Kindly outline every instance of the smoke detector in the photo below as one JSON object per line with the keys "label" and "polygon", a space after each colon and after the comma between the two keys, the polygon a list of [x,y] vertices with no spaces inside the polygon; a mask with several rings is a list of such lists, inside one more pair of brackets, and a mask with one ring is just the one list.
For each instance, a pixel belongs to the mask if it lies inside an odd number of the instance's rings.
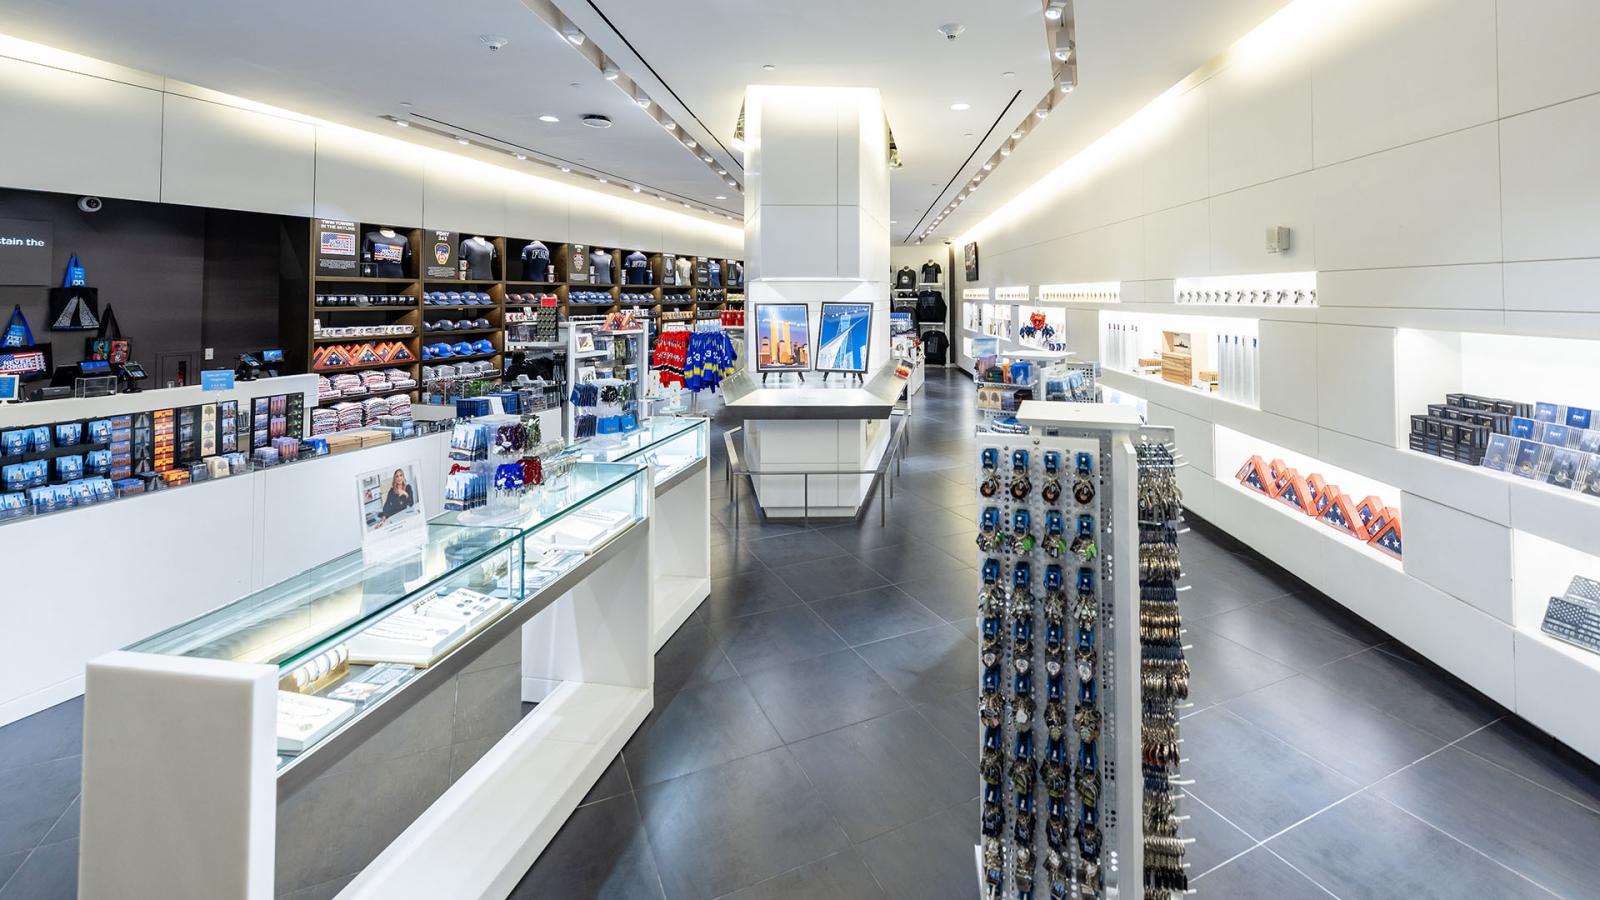
{"label": "smoke detector", "polygon": [[611,120],[607,116],[595,114],[587,114],[582,117],[581,122],[586,126],[599,129],[609,128],[612,124]]}
{"label": "smoke detector", "polygon": [[509,43],[508,39],[503,37],[490,35],[481,35],[480,39],[489,51],[497,51],[503,48]]}

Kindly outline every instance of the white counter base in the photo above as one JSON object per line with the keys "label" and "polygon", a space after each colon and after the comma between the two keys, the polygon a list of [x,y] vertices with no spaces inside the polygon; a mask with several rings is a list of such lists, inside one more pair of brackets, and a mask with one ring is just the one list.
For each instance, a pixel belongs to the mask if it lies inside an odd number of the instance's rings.
{"label": "white counter base", "polygon": [[652,707],[652,689],[568,682],[557,689],[480,760],[337,896],[342,900],[433,900],[444,897],[500,900],[510,893],[643,721]]}
{"label": "white counter base", "polygon": [[[749,470],[768,473],[845,471],[862,472],[876,469],[889,447],[892,429],[889,419],[801,420],[751,419],[744,425],[744,457]],[[806,515],[825,518],[855,517],[869,498],[874,476],[870,474],[839,475],[813,474],[807,479],[800,475],[766,474],[751,477],[757,501],[767,517],[778,519],[801,518]]]}

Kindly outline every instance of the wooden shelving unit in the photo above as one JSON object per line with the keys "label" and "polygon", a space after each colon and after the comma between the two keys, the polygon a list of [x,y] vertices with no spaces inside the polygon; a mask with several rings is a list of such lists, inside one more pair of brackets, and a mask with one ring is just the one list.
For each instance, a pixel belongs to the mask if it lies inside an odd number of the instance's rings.
{"label": "wooden shelving unit", "polygon": [[[665,284],[669,260],[683,255],[637,248],[649,257],[653,284],[628,286],[622,265],[632,248],[598,248],[612,257],[612,282],[593,285],[588,279],[588,257],[596,248],[586,244],[541,241],[549,252],[555,280],[527,277],[521,253],[537,239],[449,232],[379,223],[341,223],[346,234],[353,225],[355,244],[354,271],[359,271],[361,246],[367,233],[388,227],[407,240],[411,256],[403,262],[404,278],[318,274],[318,256],[327,220],[311,219],[306,226],[303,288],[298,282],[288,281],[281,311],[285,334],[304,335],[301,345],[285,347],[287,370],[326,375],[371,369],[394,368],[406,371],[419,386],[409,392],[416,401],[422,385],[423,346],[454,341],[457,335],[492,341],[494,353],[444,358],[439,363],[492,360],[497,370],[505,364],[507,309],[537,308],[541,295],[555,294],[561,319],[576,315],[592,316],[624,308],[638,308],[658,316],[664,311],[691,314],[730,306],[728,281],[738,260],[715,258],[720,270],[719,287],[713,289],[708,282],[709,257],[694,256],[690,285]],[[450,240],[448,261],[456,266],[461,240],[481,235],[496,247],[495,280],[444,278],[428,274],[436,241],[446,233]],[[309,359],[316,346],[391,342],[404,343],[412,361],[312,369]],[[318,319],[326,327],[412,324],[412,334],[392,337],[320,338],[314,334]],[[492,304],[426,304],[426,294],[440,291],[467,291],[489,293]],[[321,303],[319,297],[360,296],[406,296],[405,304],[364,306]],[[487,318],[491,327],[430,331],[424,325],[446,319],[455,320]],[[603,303],[574,300],[573,293],[596,291],[609,295]],[[701,290],[714,290],[714,303],[701,300]],[[574,273],[580,250],[583,270]],[[736,291],[741,302],[742,284]]]}

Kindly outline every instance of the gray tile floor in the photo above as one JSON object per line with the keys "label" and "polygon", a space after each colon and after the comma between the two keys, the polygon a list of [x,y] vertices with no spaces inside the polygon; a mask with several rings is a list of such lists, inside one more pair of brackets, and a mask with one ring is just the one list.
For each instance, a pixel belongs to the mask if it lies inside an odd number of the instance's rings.
{"label": "gray tile floor", "polygon": [[[884,529],[875,509],[857,525],[805,527],[762,522],[747,501],[735,530],[725,487],[714,483],[713,596],[657,655],[657,707],[514,893],[517,898],[696,900],[970,899],[978,895],[971,862],[977,819],[974,606],[971,382],[952,371],[931,376],[913,421],[912,444]],[[1232,899],[1600,897],[1600,771],[1229,539],[1198,522],[1181,545],[1191,591],[1183,593],[1196,701],[1185,719],[1193,885],[1201,896]],[[70,898],[74,894],[81,704],[74,701],[0,730],[0,900]]]}

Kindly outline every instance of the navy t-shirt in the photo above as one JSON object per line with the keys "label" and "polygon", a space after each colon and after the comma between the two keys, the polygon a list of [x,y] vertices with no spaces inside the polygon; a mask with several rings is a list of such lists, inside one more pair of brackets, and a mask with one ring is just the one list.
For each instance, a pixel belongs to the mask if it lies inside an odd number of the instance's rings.
{"label": "navy t-shirt", "polygon": [[624,261],[624,267],[627,285],[643,285],[648,284],[649,260],[642,252],[635,251],[627,256]]}
{"label": "navy t-shirt", "polygon": [[552,280],[549,276],[549,267],[551,259],[549,250],[542,242],[534,241],[524,247],[521,253],[521,259],[523,266],[523,280],[539,282],[546,282]]}
{"label": "navy t-shirt", "polygon": [[363,258],[371,261],[374,267],[373,277],[382,278],[405,278],[404,262],[412,256],[407,237],[397,234],[392,236],[386,235],[379,231],[373,231],[364,235],[363,250]]}

